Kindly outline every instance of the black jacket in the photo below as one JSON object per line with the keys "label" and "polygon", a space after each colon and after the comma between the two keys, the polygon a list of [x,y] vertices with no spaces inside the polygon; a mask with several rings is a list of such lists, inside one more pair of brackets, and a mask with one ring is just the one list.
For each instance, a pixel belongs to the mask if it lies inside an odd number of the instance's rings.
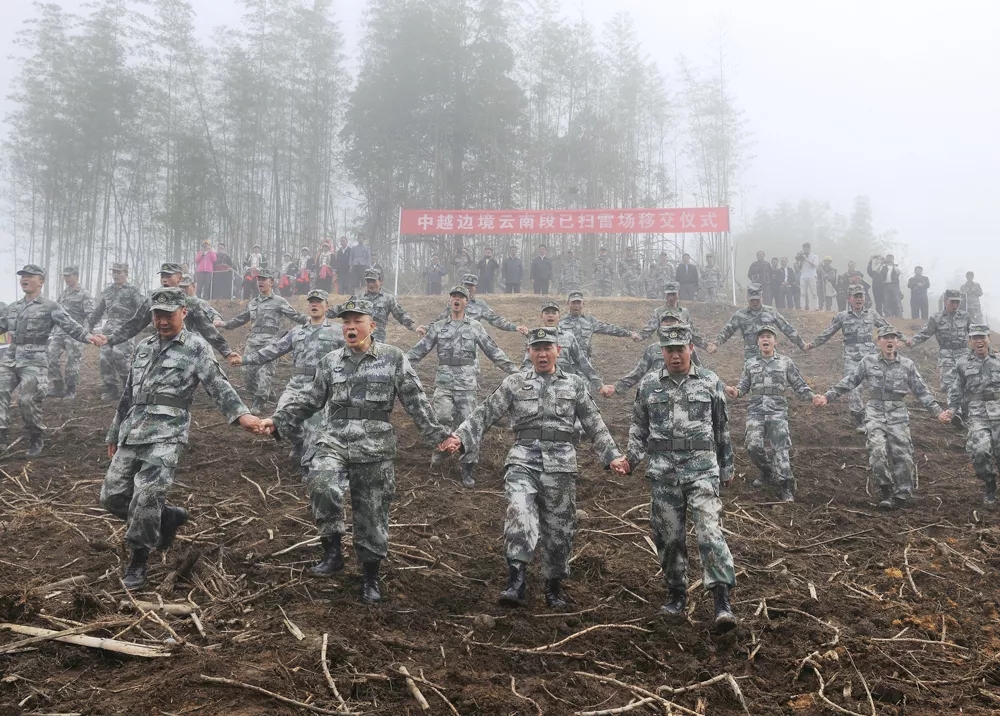
{"label": "black jacket", "polygon": [[698,286],[699,280],[699,274],[696,266],[692,264],[682,264],[677,265],[675,275],[675,279],[679,284]]}
{"label": "black jacket", "polygon": [[521,258],[506,256],[503,260],[501,271],[503,277],[506,284],[520,284],[523,279],[523,263]]}
{"label": "black jacket", "polygon": [[543,257],[537,256],[531,261],[530,276],[531,281],[544,281],[551,280],[553,273],[552,263],[548,256]]}

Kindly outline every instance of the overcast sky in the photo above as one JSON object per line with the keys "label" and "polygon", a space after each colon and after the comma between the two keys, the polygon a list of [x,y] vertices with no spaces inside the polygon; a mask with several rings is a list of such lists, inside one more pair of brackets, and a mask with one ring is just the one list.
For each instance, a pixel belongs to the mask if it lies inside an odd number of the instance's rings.
{"label": "overcast sky", "polygon": [[[986,291],[1000,296],[1000,279],[987,272],[987,263],[1000,259],[993,218],[1000,182],[1000,146],[994,135],[1000,104],[1000,2],[959,0],[948,3],[859,0],[563,0],[568,13],[581,13],[598,26],[619,9],[632,14],[645,49],[669,76],[680,53],[699,65],[714,64],[721,27],[726,30],[728,55],[736,71],[734,90],[755,135],[754,161],[745,182],[748,188],[734,230],[759,206],[806,197],[830,201],[835,211],[849,214],[854,196],[864,193],[871,198],[877,231],[895,229],[906,248],[906,264],[922,263],[939,289],[956,270],[975,270]],[[236,24],[241,12],[233,0],[196,0],[200,32],[206,37],[215,26]],[[34,9],[27,0],[0,2],[0,42],[4,57],[14,51],[13,35]],[[361,30],[362,1],[334,3],[352,54]],[[0,86],[7,88],[17,67],[8,59],[0,60]],[[9,238],[0,256],[0,272],[12,266]],[[66,10],[79,10],[83,0],[62,0]],[[8,301],[13,294],[0,289],[0,298]]]}

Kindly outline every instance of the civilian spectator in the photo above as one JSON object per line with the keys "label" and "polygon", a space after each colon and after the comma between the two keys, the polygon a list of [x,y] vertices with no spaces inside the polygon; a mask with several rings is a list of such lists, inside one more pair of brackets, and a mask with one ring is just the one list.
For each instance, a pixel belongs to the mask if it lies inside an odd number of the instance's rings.
{"label": "civilian spectator", "polygon": [[523,278],[523,262],[517,255],[517,247],[511,246],[507,257],[505,257],[502,264],[501,271],[505,284],[505,290],[507,294],[519,294],[521,291],[521,285]]}
{"label": "civilian spectator", "polygon": [[548,295],[549,289],[549,284],[553,275],[553,269],[551,260],[546,255],[547,249],[545,245],[539,245],[537,256],[532,260],[529,277],[533,284],[533,294]]}
{"label": "civilian spectator", "polygon": [[802,309],[807,310],[822,310],[822,306],[819,301],[818,272],[820,261],[818,255],[812,252],[810,243],[806,242],[802,246],[802,250],[797,258],[801,257],[801,269],[799,273],[799,278]]}
{"label": "civilian spectator", "polygon": [[483,292],[489,294],[495,292],[495,285],[499,272],[500,264],[493,256],[493,252],[491,246],[484,249],[484,255],[477,265],[477,270],[479,278],[479,286],[482,287]]}
{"label": "civilian spectator", "polygon": [[371,248],[365,242],[365,238],[364,234],[359,233],[357,237],[357,243],[351,247],[350,272],[350,280],[348,286],[344,291],[345,295],[353,293],[355,289],[364,285],[364,273],[371,266],[372,260]]}
{"label": "civilian spectator", "polygon": [[691,255],[685,252],[682,257],[682,263],[676,267],[675,281],[680,284],[680,299],[689,301],[694,300],[698,290],[699,276],[697,267],[691,264]]}
{"label": "civilian spectator", "polygon": [[437,254],[432,256],[430,263],[425,270],[426,286],[426,291],[427,295],[440,295],[442,291],[442,282],[447,273]]}
{"label": "civilian spectator", "polygon": [[929,314],[928,293],[930,285],[929,278],[923,275],[923,270],[921,266],[914,267],[914,274],[908,281],[907,287],[910,292],[910,296],[911,318],[928,320]]}
{"label": "civilian spectator", "polygon": [[213,249],[210,240],[206,239],[202,241],[202,249],[196,253],[195,272],[195,281],[198,286],[198,298],[207,299],[211,297],[212,280],[217,254]]}

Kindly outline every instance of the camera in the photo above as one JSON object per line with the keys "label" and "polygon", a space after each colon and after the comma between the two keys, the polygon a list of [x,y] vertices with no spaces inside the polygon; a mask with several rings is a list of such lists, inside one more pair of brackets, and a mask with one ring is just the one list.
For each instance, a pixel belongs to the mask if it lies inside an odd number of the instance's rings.
{"label": "camera", "polygon": [[801,261],[805,259],[805,253],[801,251],[796,254],[796,259]]}

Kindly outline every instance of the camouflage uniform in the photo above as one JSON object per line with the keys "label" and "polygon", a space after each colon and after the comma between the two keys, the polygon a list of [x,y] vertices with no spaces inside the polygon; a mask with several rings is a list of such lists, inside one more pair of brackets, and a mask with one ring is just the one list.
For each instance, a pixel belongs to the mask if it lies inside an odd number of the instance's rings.
{"label": "camouflage uniform", "polygon": [[911,359],[899,355],[892,362],[879,355],[868,354],[862,359],[853,373],[843,379],[826,393],[826,398],[831,401],[865,383],[869,391],[869,400],[866,407],[866,430],[870,464],[876,484],[885,492],[891,490],[896,498],[904,501],[910,497],[913,487],[913,448],[910,435],[908,410],[904,401],[907,394],[912,392],[929,411],[938,416],[942,411]]}
{"label": "camouflage uniform", "polygon": [[940,372],[940,387],[946,401],[955,380],[958,361],[968,353],[968,331],[973,319],[966,311],[958,310],[953,314],[943,311],[933,314],[925,327],[912,338],[912,345],[916,346],[926,341],[933,336],[938,340],[939,348],[937,364]]}
{"label": "camouflage uniform", "polygon": [[141,341],[135,349],[128,380],[107,436],[107,444],[118,446],[105,477],[100,497],[101,505],[109,512],[127,522],[125,541],[132,550],[153,549],[160,538],[161,517],[166,509],[166,494],[171,485],[184,445],[188,442],[191,422],[190,406],[198,386],[202,385],[228,421],[232,424],[249,412],[219,366],[211,348],[201,336],[183,329],[177,336],[163,346],[158,334]]}
{"label": "camouflage uniform", "polygon": [[983,295],[983,291],[979,283],[972,280],[967,280],[967,282],[961,286],[960,290],[962,301],[960,308],[970,315],[972,321],[981,321],[983,318],[981,304],[981,298]]}
{"label": "camouflage uniform", "polygon": [[[512,332],[517,332],[517,324],[502,317],[491,308],[487,302],[472,295],[468,301],[465,312],[465,317],[471,321],[485,322],[501,330]],[[466,287],[478,285],[478,277],[473,274],[465,274],[462,278],[462,284]],[[450,307],[446,307],[434,320],[439,321],[449,319],[451,314]]]}
{"label": "camouflage uniform", "polygon": [[589,358],[592,354],[592,342],[594,334],[602,334],[611,336],[627,338],[633,334],[629,329],[604,322],[591,315],[583,314],[576,316],[570,314],[561,318],[558,325],[561,330],[573,333],[585,355]]}
{"label": "camouflage uniform", "polygon": [[675,274],[675,267],[669,262],[662,263],[657,262],[650,266],[647,272],[646,291],[646,297],[659,300],[663,295],[665,286],[669,282],[673,281]]}
{"label": "camouflage uniform", "polygon": [[[595,390],[602,386],[602,381],[587,356],[582,349],[574,334],[560,328],[555,328],[555,342],[563,348],[557,359],[557,365],[559,369],[568,374],[579,375],[585,378]],[[520,368],[525,369],[531,368],[531,364],[528,352],[526,347],[525,356]]]}
{"label": "camouflage uniform", "polygon": [[194,298],[199,307],[207,316],[210,322],[214,325],[216,321],[225,322],[220,312],[217,310],[206,300],[195,295]]}
{"label": "camouflage uniform", "polygon": [[764,326],[772,326],[776,327],[797,346],[804,350],[805,344],[794,327],[790,325],[786,319],[771,306],[763,305],[757,310],[745,307],[736,312],[718,334],[714,341],[717,345],[721,345],[737,332],[742,334],[744,341],[744,359],[759,356],[759,348],[757,344],[757,336],[760,328]]}
{"label": "camouflage uniform", "polygon": [[625,295],[632,297],[642,297],[642,272],[641,265],[638,259],[630,255],[627,255],[619,264],[619,275],[622,281]]}
{"label": "camouflage uniform", "polygon": [[[616,395],[630,389],[641,381],[645,375],[654,371],[659,371],[664,368],[664,364],[661,346],[658,341],[646,348],[633,370],[629,374],[614,383]],[[701,336],[692,331],[692,342],[696,347],[707,348],[707,344]],[[692,364],[701,365],[696,352],[692,351]]]}
{"label": "camouflage uniform", "polygon": [[[294,309],[283,297],[272,293],[267,296],[260,294],[250,300],[245,309],[239,314],[225,323],[223,329],[230,330],[251,322],[250,333],[246,341],[246,348],[248,352],[258,351],[266,347],[281,331],[283,318],[301,325],[308,322],[308,317]],[[252,409],[258,412],[263,409],[263,405],[272,399],[272,385],[275,369],[274,362],[262,362],[243,366],[244,385],[253,398]]]}
{"label": "camouflage uniform", "polygon": [[541,569],[545,579],[563,579],[570,574],[569,560],[576,528],[576,480],[578,469],[574,444],[575,422],[579,420],[604,464],[608,465],[621,455],[581,377],[565,373],[557,367],[556,374],[540,375],[532,368],[508,376],[500,385],[455,432],[467,450],[478,448],[487,430],[507,415],[516,438],[505,460],[504,486],[507,505],[504,530],[505,555],[509,563],[527,564],[532,560],[536,547],[541,546]]}
{"label": "camouflage uniform", "polygon": [[714,303],[719,300],[719,292],[722,287],[722,274],[719,266],[706,266],[701,269],[701,274],[699,282],[699,286],[703,294],[703,300],[707,302]]}
{"label": "camouflage uniform", "polygon": [[[376,327],[373,337],[380,342],[385,342],[389,315],[395,317],[398,322],[411,331],[415,331],[417,326],[415,322],[401,306],[396,296],[381,290],[376,294],[366,293],[352,298],[371,302],[374,307],[374,318]],[[338,316],[343,306],[339,305],[330,308],[326,315],[332,318]]]}
{"label": "camouflage uniform", "polygon": [[[100,331],[106,335],[113,334],[126,322],[140,311],[143,305],[144,297],[137,287],[129,283],[118,285],[113,283],[103,290],[95,308],[86,325],[91,330],[101,322],[102,317],[106,317]],[[105,396],[118,398],[128,376],[130,359],[134,344],[130,339],[114,345],[108,344],[100,348],[99,368]]]}
{"label": "camouflage uniform", "polygon": [[[968,430],[966,448],[977,476],[985,483],[988,495],[992,494],[995,500],[998,471],[997,466],[1000,461],[1000,357],[992,348],[986,357],[980,358],[971,351],[958,362],[956,376],[949,393],[949,403],[956,411],[960,410]],[[978,335],[988,335],[988,328],[984,326],[973,326],[971,332]]]}
{"label": "camouflage uniform", "polygon": [[614,272],[613,261],[610,256],[604,255],[599,255],[595,261],[594,272],[594,277],[597,287],[597,294],[602,297],[607,297],[612,296]]}
{"label": "camouflage uniform", "polygon": [[639,332],[640,337],[644,340],[657,333],[662,319],[665,313],[670,312],[676,312],[681,323],[686,325],[692,329],[697,341],[701,341],[701,338],[695,329],[688,309],[679,305],[672,308],[668,306],[661,306],[655,309],[646,324]]}
{"label": "camouflage uniform", "polygon": [[430,405],[415,371],[401,350],[395,346],[374,341],[365,353],[358,355],[346,347],[333,351],[320,360],[314,380],[303,390],[285,393],[273,417],[278,435],[287,435],[313,414],[322,411],[323,418],[308,479],[312,512],[321,536],[344,535],[344,485],[350,485],[353,520],[353,545],[359,561],[363,563],[377,562],[388,554],[389,510],[395,487],[393,459],[397,448],[395,431],[388,420],[397,397],[428,443],[436,445],[448,436],[449,431],[435,421]]}
{"label": "camouflage uniform", "polygon": [[565,292],[582,289],[583,275],[582,264],[579,258],[571,257],[567,257],[562,265],[559,276],[560,291]]}
{"label": "camouflage uniform", "polygon": [[[224,356],[228,356],[233,352],[224,338],[215,327],[212,321],[202,307],[197,298],[185,295],[185,306],[188,312],[185,321],[185,329],[200,334],[209,344]],[[136,336],[152,322],[151,312],[152,306],[151,293],[143,301],[138,311],[111,334],[107,334],[109,346],[115,346],[129,341]]]}
{"label": "camouflage uniform", "polygon": [[[78,383],[82,360],[82,344],[68,336],[62,329],[56,326],[50,337],[47,351],[49,392],[55,394],[75,394]],[[86,323],[95,306],[93,298],[81,286],[74,289],[66,288],[58,299],[58,303],[63,306],[72,319],[81,325]],[[66,357],[65,380],[63,375],[62,360],[63,353]]]}

